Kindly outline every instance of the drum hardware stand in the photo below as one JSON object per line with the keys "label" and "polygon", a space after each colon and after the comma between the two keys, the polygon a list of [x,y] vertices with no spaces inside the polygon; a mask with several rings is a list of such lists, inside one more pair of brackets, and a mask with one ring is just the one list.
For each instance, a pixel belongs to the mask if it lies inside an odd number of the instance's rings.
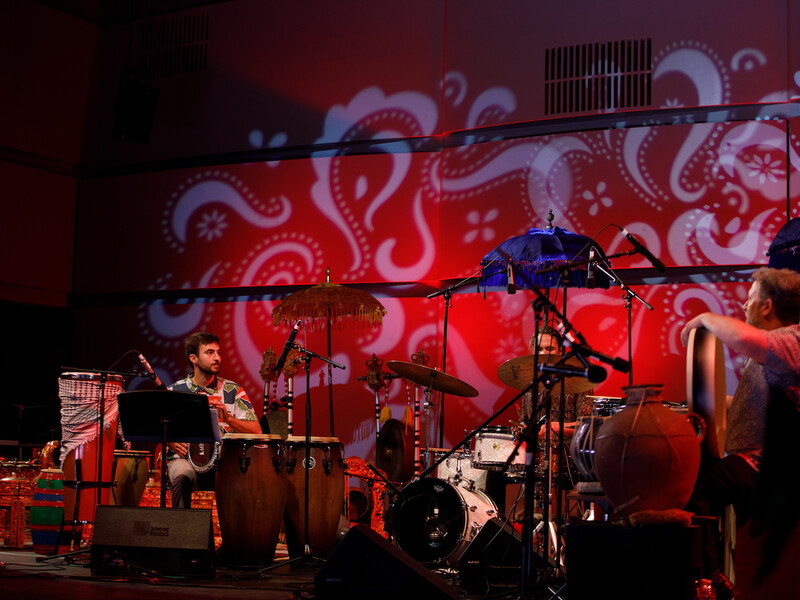
{"label": "drum hardware stand", "polygon": [[309,499],[310,495],[309,482],[309,474],[310,455],[311,449],[310,445],[311,421],[311,394],[310,377],[311,359],[317,358],[329,364],[329,366],[339,368],[344,370],[346,367],[327,358],[317,354],[305,348],[297,347],[298,352],[303,355],[305,361],[306,381],[305,433],[305,455],[303,460],[305,493],[304,494],[304,555],[295,559],[291,559],[288,564],[301,560],[306,560],[313,558],[310,540],[309,523]]}

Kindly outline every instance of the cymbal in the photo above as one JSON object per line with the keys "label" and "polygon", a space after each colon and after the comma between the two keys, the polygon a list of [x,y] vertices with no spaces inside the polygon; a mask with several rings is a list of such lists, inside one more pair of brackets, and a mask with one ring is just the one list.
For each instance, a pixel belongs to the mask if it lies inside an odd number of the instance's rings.
{"label": "cymbal", "polygon": [[[508,360],[498,367],[497,373],[500,380],[507,385],[515,389],[522,390],[528,387],[533,380],[534,355],[526,355]],[[595,384],[583,377],[565,377],[565,394],[576,394],[592,389]],[[560,354],[552,354],[540,353],[538,357],[538,364],[555,364],[562,358]],[[578,358],[570,358],[563,365],[582,368],[582,364]],[[553,388],[556,393],[560,390],[560,383]],[[543,387],[540,383],[539,390]]]}
{"label": "cymbal", "polygon": [[466,397],[474,397],[478,395],[478,391],[467,383],[448,374],[419,364],[400,361],[387,361],[386,366],[391,370],[416,384],[452,395]]}

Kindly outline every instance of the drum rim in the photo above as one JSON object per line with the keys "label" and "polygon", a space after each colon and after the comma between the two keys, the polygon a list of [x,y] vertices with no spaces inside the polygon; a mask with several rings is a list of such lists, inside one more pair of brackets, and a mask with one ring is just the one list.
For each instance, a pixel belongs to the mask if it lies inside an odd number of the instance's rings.
{"label": "drum rim", "polygon": [[[101,374],[89,372],[72,371],[70,372],[65,372],[59,375],[59,379],[70,381],[100,382],[102,378]],[[108,374],[106,377],[106,383],[119,384],[123,384],[125,379],[124,376],[117,374]]]}
{"label": "drum rim", "polygon": [[[322,444],[341,443],[340,439],[336,437],[310,436],[308,441],[313,444]],[[290,435],[285,440],[287,443],[292,442],[306,442],[306,436]]]}
{"label": "drum rim", "polygon": [[281,440],[281,436],[276,434],[260,434],[238,433],[226,433],[222,435],[222,442],[228,441],[245,440],[253,440],[272,441]]}

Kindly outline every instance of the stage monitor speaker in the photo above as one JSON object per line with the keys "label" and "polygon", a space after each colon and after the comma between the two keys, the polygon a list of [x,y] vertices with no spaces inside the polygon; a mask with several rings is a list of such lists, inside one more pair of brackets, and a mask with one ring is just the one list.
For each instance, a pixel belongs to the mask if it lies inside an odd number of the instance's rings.
{"label": "stage monitor speaker", "polygon": [[459,559],[459,574],[461,587],[469,594],[481,595],[492,594],[516,588],[520,581],[522,554],[521,536],[512,526],[497,518],[493,518],[486,522]]}
{"label": "stage monitor speaker", "polygon": [[617,600],[637,600],[644,597],[650,600],[692,600],[696,597],[695,582],[700,576],[702,562],[700,551],[700,527],[663,524],[632,527],[600,522],[577,522],[566,525],[565,550],[569,600],[596,600],[600,598],[613,598]]}
{"label": "stage monitor speaker", "polygon": [[214,542],[211,510],[112,506],[100,505],[96,510],[91,550],[91,569],[93,573],[140,573],[153,571],[161,574],[207,576],[214,576]]}
{"label": "stage monitor speaker", "polygon": [[359,524],[351,528],[333,552],[315,578],[315,597],[319,600],[339,600],[343,598],[355,600],[407,600],[411,598],[431,600],[460,598],[457,590],[429,570],[423,565],[365,525]]}

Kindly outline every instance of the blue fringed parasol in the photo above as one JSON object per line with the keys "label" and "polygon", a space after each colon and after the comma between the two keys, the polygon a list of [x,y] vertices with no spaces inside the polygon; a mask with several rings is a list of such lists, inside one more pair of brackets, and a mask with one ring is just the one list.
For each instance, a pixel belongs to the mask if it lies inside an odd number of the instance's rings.
{"label": "blue fringed parasol", "polygon": [[[508,264],[510,260],[515,286],[523,288],[530,288],[529,282],[540,287],[586,287],[587,265],[585,264],[570,269],[566,283],[560,280],[562,273],[558,271],[536,276],[537,271],[566,264],[574,260],[585,260],[589,258],[590,247],[595,249],[595,257],[599,260],[606,258],[603,250],[587,236],[574,233],[558,227],[547,229],[531,228],[526,234],[510,238],[484,256],[481,262],[483,279],[488,287],[499,287],[508,285]],[[595,279],[597,287],[608,288],[610,283],[608,276],[601,271],[595,269]]]}
{"label": "blue fringed parasol", "polygon": [[768,266],[772,268],[788,268],[796,271],[800,271],[800,218],[794,218],[787,222],[779,231],[769,248],[767,253],[769,257]]}

